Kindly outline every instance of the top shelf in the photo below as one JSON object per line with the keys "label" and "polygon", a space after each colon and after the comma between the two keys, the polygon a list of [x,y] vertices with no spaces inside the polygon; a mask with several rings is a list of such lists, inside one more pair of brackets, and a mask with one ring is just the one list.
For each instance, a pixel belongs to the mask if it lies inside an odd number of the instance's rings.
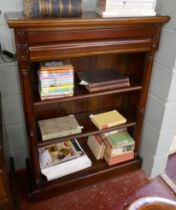
{"label": "top shelf", "polygon": [[119,17],[107,18],[103,18],[95,13],[93,12],[87,12],[83,13],[82,17],[78,18],[51,18],[35,19],[31,19],[24,16],[22,12],[9,12],[4,14],[7,20],[9,27],[16,28],[30,28],[55,27],[59,27],[86,26],[94,26],[123,25],[145,24],[152,24],[159,23],[163,24],[169,21],[170,18],[168,16],[164,16],[144,17],[137,17],[123,18]]}

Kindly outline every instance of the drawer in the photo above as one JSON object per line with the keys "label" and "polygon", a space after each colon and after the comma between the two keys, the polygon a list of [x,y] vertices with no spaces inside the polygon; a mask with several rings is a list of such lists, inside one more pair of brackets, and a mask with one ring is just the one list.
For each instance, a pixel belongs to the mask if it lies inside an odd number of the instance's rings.
{"label": "drawer", "polygon": [[115,39],[134,38],[149,37],[153,36],[156,32],[157,28],[156,26],[147,26],[141,27],[143,26],[130,27],[126,28],[126,27],[121,26],[119,27],[105,28],[97,27],[96,29],[92,28],[92,29],[81,28],[75,29],[77,28],[71,29],[73,30],[66,29],[62,31],[57,31],[56,28],[53,32],[50,28],[48,31],[34,31],[28,32],[27,37],[29,45],[29,46],[34,45],[41,43],[44,44],[49,42],[52,43],[70,41],[75,41],[94,40]]}
{"label": "drawer", "polygon": [[152,48],[152,39],[150,38],[145,38],[143,39],[125,39],[99,40],[83,41],[67,42],[63,42],[47,45],[41,45],[33,46],[29,47],[29,52],[31,61],[47,60],[54,59],[59,59],[85,56],[89,55],[89,56],[105,54],[114,53],[120,53],[139,52],[143,52],[150,51]]}

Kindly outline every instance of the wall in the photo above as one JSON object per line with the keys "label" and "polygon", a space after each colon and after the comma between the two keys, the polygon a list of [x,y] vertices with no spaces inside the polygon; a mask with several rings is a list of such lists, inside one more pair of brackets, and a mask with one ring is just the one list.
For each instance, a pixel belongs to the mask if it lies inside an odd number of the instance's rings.
{"label": "wall", "polygon": [[[155,61],[153,71],[146,112],[143,131],[141,148],[140,152],[144,160],[143,169],[148,177],[153,177],[164,170],[165,165],[173,133],[173,129],[175,125],[175,112],[174,108],[176,99],[176,95],[174,93],[174,87],[176,86],[175,61],[175,55],[176,47],[174,47],[175,32],[174,23],[176,18],[174,9],[175,3],[171,0],[166,1],[162,0],[158,0],[157,9],[161,14],[172,14],[173,18],[167,26],[165,26],[162,34],[160,48],[155,57]],[[11,155],[15,157],[16,169],[24,167],[25,163],[25,158],[27,157],[26,140],[26,136],[23,112],[22,111],[22,106],[17,69],[17,65],[15,62],[9,63],[5,63],[0,60],[0,90],[3,95],[4,127],[6,131],[6,136],[9,142],[10,150]],[[3,14],[0,17],[0,43],[2,43],[2,47],[13,52],[15,52],[13,33],[7,26],[4,19]],[[0,3],[2,12],[9,11],[22,11],[22,0],[12,0],[10,1],[0,0]],[[90,11],[95,9],[96,0],[84,0],[83,8]]]}
{"label": "wall", "polygon": [[[20,95],[19,81],[17,69],[17,63],[13,62],[5,63],[0,58],[0,90],[2,94],[3,121],[4,127],[4,140],[8,140],[10,152],[11,156],[15,157],[15,163],[17,168],[24,167],[25,163],[25,159],[27,155],[26,142],[26,135],[24,122],[24,118],[22,110],[21,93]],[[3,12],[0,16],[0,41],[2,49],[9,50],[11,52],[15,52],[15,49],[13,35],[13,31],[9,29],[5,22],[4,13],[6,11],[22,11],[22,0],[12,0],[8,1],[0,0],[0,6],[1,4],[0,10]]]}
{"label": "wall", "polygon": [[174,130],[176,127],[176,91],[176,66],[175,62],[176,54],[176,28],[175,23],[176,19],[176,15],[175,11],[176,7],[176,1],[170,0],[158,0],[156,9],[158,14],[167,15],[171,16],[171,20],[168,24],[164,26],[160,42],[160,46],[158,51],[155,56],[151,82],[150,87],[147,104],[144,123],[142,139],[142,143],[140,153],[144,160],[143,165],[143,169],[147,176],[152,178],[159,174],[164,173],[165,168],[172,139],[173,139]]}

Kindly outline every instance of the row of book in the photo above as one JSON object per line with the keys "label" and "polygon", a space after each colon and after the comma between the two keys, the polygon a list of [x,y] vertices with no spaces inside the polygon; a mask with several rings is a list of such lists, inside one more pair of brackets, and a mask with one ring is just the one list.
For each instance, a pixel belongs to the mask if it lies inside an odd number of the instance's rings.
{"label": "row of book", "polygon": [[156,15],[155,8],[156,4],[156,0],[98,0],[97,6],[96,8],[96,12],[100,15],[104,17],[128,17],[147,16],[154,16]]}
{"label": "row of book", "polygon": [[[61,137],[68,136],[80,133],[82,132],[83,126],[81,126],[74,115],[70,115],[66,116],[48,119],[38,121],[39,126],[41,135],[41,137],[43,141]],[[122,124],[126,123],[127,119],[116,110],[111,110],[113,111],[103,112],[105,113],[94,114],[90,115],[90,119],[96,127],[100,130],[101,130]]]}
{"label": "row of book", "polygon": [[[87,143],[92,151],[96,158],[96,159],[100,159],[104,158],[108,165],[113,165],[125,161],[132,159],[134,156],[134,141],[128,133],[126,129],[116,130],[108,132],[103,132],[104,129],[113,127],[122,124],[126,122],[126,118],[122,115],[116,110],[106,112],[92,115],[90,117],[91,120],[98,129],[102,131],[102,133],[97,135],[89,136]],[[91,161],[87,155],[83,150],[76,139],[54,144],[48,146],[40,147],[39,150],[41,173],[45,175],[48,181],[50,180],[61,177],[66,175],[86,168],[92,165]],[[39,121],[39,127],[41,132],[42,140],[47,140],[60,137],[73,135],[74,134],[81,133],[83,128],[76,119],[74,115],[67,116],[50,119],[42,120]]]}
{"label": "row of book", "polygon": [[[84,169],[89,168],[92,164],[90,159],[80,145],[76,139],[72,140],[69,140],[62,142],[39,148],[39,158],[41,173],[46,177],[48,181],[65,176]],[[87,143],[92,152],[97,160],[104,159],[109,166],[130,160],[134,158],[134,152],[135,142],[132,137],[128,134],[127,130],[116,130],[112,132],[108,132],[96,135],[89,136]]]}
{"label": "row of book", "polygon": [[88,145],[93,153],[97,160],[100,159],[105,159],[105,160],[109,166],[119,163],[129,160],[133,159],[134,157],[135,142],[132,137],[131,137],[127,131],[127,129],[119,129],[121,130],[116,130],[109,132],[99,134],[90,136],[88,138]]}
{"label": "row of book", "polygon": [[[74,92],[74,68],[70,61],[66,60],[62,61],[55,61],[41,62],[38,72],[39,88],[39,93],[41,100],[51,99],[56,98],[60,98],[73,96]],[[127,87],[130,86],[129,77],[120,73],[113,69],[100,69],[102,70],[86,71],[82,71],[75,74],[79,80],[79,84],[83,86],[90,92],[102,91],[111,89]]]}
{"label": "row of book", "polygon": [[74,70],[73,66],[69,63],[69,61],[54,61],[50,62],[41,62],[40,65],[38,72],[39,84],[39,92],[41,99],[41,100],[57,98],[72,96],[73,96],[74,80]]}

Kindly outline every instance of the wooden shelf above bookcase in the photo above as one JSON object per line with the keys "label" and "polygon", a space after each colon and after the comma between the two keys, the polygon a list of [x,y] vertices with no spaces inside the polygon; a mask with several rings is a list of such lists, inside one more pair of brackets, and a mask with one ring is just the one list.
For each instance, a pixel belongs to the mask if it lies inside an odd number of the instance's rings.
{"label": "wooden shelf above bookcase", "polygon": [[[30,19],[25,17],[20,13],[8,13],[6,15],[8,26],[14,29],[21,86],[23,103],[28,137],[30,174],[31,183],[33,183],[32,190],[30,195],[34,198],[44,199],[53,195],[70,191],[102,180],[122,173],[126,173],[140,168],[142,161],[138,156],[138,151],[140,143],[144,114],[148,91],[150,78],[155,52],[158,48],[160,35],[162,26],[169,21],[169,16],[144,17],[122,18],[103,18],[93,13],[88,13],[79,18],[62,18]],[[68,137],[54,139],[47,141],[41,141],[37,124],[38,120],[47,119],[66,115],[73,114],[77,117],[80,124],[84,126],[83,133],[71,136],[69,138],[77,138],[82,144],[89,135],[96,134],[100,132],[91,122],[89,118],[89,114],[98,112],[104,109],[110,110],[114,107],[127,119],[127,123],[107,130],[117,129],[123,127],[128,127],[132,136],[135,140],[135,159],[109,167],[103,160],[96,161],[85,144],[82,145],[92,161],[92,166],[88,169],[63,177],[57,180],[48,182],[44,181],[41,173],[39,161],[38,147],[67,140]],[[65,59],[70,58],[74,67],[75,73],[81,71],[92,71],[105,68],[112,68],[129,77],[131,86],[126,88],[122,88],[90,93],[83,87],[79,87],[75,86],[74,96],[70,97],[41,101],[38,93],[36,67],[40,61],[47,61],[57,59]],[[79,118],[79,113],[84,113],[85,117]]]}

